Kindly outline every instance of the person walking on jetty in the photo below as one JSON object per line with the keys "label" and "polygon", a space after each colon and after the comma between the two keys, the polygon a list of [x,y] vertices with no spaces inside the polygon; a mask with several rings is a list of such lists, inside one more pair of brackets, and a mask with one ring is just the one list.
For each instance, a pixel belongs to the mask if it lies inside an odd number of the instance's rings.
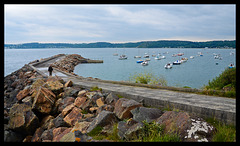
{"label": "person walking on jetty", "polygon": [[49,75],[50,76],[52,76],[52,73],[53,69],[51,65],[50,65],[48,69]]}

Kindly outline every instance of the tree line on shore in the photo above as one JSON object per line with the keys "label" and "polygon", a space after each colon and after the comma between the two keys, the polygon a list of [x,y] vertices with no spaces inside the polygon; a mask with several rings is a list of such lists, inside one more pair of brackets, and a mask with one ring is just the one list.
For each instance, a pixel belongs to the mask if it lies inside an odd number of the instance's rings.
{"label": "tree line on shore", "polygon": [[4,47],[9,49],[36,48],[207,48],[236,48],[236,40],[229,40],[217,41],[197,42],[188,41],[170,40],[160,40],[158,41],[142,41],[138,42],[118,43],[101,42],[87,43],[40,43],[36,42],[19,44],[4,44]]}

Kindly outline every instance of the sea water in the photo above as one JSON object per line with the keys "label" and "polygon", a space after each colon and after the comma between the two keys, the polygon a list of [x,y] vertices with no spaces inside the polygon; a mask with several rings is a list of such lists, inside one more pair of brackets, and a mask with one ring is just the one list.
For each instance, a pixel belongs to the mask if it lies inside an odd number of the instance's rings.
{"label": "sea water", "polygon": [[[4,49],[4,76],[5,76],[17,70],[26,64],[34,60],[48,57],[59,54],[78,54],[86,58],[93,59],[103,60],[105,63],[95,64],[80,64],[75,67],[74,72],[80,76],[97,78],[105,80],[124,81],[128,81],[130,76],[138,73],[142,73],[146,72],[151,73],[158,77],[164,77],[167,81],[167,85],[179,87],[188,86],[192,88],[200,88],[208,84],[208,81],[211,80],[220,74],[227,68],[230,63],[236,64],[236,55],[235,49],[214,49],[178,48],[109,48],[44,48],[40,49]],[[169,62],[173,62],[183,57],[187,57],[188,61],[179,65],[173,65],[172,69],[165,69],[164,65]],[[151,60],[148,66],[143,66],[139,63],[135,62],[140,59],[144,60],[143,56],[145,53],[149,54]],[[153,54],[157,55],[159,52],[162,55],[166,56],[166,59],[156,60],[152,56]],[[129,59],[123,60],[118,60],[119,56],[123,54],[127,55]],[[222,60],[214,59],[213,53],[222,55]],[[183,53],[185,54],[182,56],[172,57],[172,54]],[[134,56],[140,56],[143,58],[134,58]],[[199,52],[202,52],[203,56],[199,56]],[[118,56],[113,56],[114,53],[118,53]],[[194,59],[190,59],[190,56],[194,56]],[[234,53],[230,55],[231,52],[235,52]]]}

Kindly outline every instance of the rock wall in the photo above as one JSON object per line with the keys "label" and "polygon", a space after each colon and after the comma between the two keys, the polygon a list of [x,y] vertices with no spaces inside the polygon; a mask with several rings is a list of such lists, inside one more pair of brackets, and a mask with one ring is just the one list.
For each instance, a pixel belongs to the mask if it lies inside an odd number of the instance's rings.
{"label": "rock wall", "polygon": [[88,60],[86,59],[80,55],[76,54],[70,54],[72,55],[68,55],[64,58],[59,61],[53,63],[52,66],[59,69],[60,70],[64,71],[65,72],[72,73],[74,71],[74,67],[85,60]]}
{"label": "rock wall", "polygon": [[[35,142],[73,142],[100,141],[94,139],[90,136],[88,134],[98,127],[102,127],[102,133],[106,133],[111,134],[111,130],[116,123],[118,126],[118,135],[120,139],[129,141],[143,126],[143,121],[151,122],[154,121],[159,124],[165,124],[165,133],[172,132],[178,133],[182,141],[210,141],[213,132],[215,128],[200,118],[194,118],[185,112],[163,111],[159,109],[143,107],[143,105],[135,100],[124,98],[120,98],[112,93],[104,92],[100,90],[91,91],[80,87],[76,85],[71,81],[65,82],[60,78],[56,77],[43,78],[39,77],[35,77],[33,71],[30,76],[30,72],[26,71],[24,75],[29,76],[33,81],[20,88],[19,91],[12,96],[14,102],[5,101],[6,107],[4,107],[4,141]],[[6,89],[10,88],[13,83],[4,85]],[[6,82],[12,77],[5,78]],[[104,141],[111,141],[109,140],[101,140]]]}

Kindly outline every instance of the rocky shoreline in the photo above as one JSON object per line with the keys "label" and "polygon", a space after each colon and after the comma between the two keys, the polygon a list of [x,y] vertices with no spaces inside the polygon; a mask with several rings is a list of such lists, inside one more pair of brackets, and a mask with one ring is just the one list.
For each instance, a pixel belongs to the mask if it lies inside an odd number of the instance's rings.
{"label": "rocky shoreline", "polygon": [[[162,110],[154,108],[146,107],[143,104],[131,99],[125,98],[110,92],[106,92],[97,87],[93,87],[90,91],[74,84],[71,80],[64,82],[60,77],[50,77],[46,78],[40,75],[27,64],[25,66],[9,75],[4,78],[4,142],[85,142],[116,141],[110,139],[96,140],[91,134],[100,127],[100,135],[111,135],[115,126],[117,127],[117,135],[120,140],[125,141],[132,141],[141,134],[145,122],[149,123],[154,122],[159,125],[164,125],[164,134],[177,134],[182,142],[211,141],[212,135],[216,129],[210,124],[204,121],[202,118],[191,115],[187,112]],[[75,64],[79,64],[77,60],[82,60],[82,58],[74,54],[66,59],[53,63],[54,67],[72,74]]]}

